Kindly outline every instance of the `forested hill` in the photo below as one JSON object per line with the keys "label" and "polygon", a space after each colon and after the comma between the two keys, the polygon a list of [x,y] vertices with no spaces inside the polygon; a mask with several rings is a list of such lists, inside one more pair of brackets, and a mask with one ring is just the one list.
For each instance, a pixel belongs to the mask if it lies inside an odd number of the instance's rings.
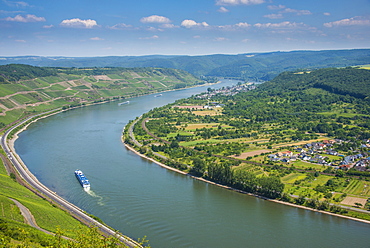
{"label": "forested hill", "polygon": [[288,91],[299,91],[311,88],[319,88],[324,90],[330,92],[342,95],[347,95],[359,98],[366,98],[370,96],[370,70],[361,69],[348,67],[349,68],[328,68],[311,71],[293,72],[284,72],[272,80],[261,85],[259,89],[270,93]]}
{"label": "forested hill", "polygon": [[10,65],[6,65],[0,66],[0,83],[7,82],[15,82],[15,81],[31,79],[40,77],[55,76],[56,74],[56,70],[51,68],[45,68],[26,65],[16,64],[8,64]]}
{"label": "forested hill", "polygon": [[359,65],[370,64],[370,49],[359,49],[355,50],[302,51],[259,53],[253,53],[233,55],[225,55],[221,54],[198,56],[164,56],[160,55],[150,56],[120,56],[98,57],[47,57],[33,56],[11,57],[0,57],[0,64],[7,64],[16,63],[27,64],[37,66],[62,67],[150,67],[172,68],[184,70],[196,76],[212,76],[265,81],[271,80],[280,73],[284,71],[290,71],[302,68],[314,69],[332,67],[343,67]]}

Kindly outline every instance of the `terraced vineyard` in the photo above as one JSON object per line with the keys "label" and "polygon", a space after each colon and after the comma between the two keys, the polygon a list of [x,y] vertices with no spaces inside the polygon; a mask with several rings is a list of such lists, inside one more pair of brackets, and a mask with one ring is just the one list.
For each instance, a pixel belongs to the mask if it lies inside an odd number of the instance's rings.
{"label": "terraced vineyard", "polygon": [[154,68],[85,68],[81,69],[75,68],[42,68],[23,65],[8,65],[6,66],[0,66],[0,128],[16,120],[28,115],[61,107],[65,108],[79,106],[94,102],[114,100],[145,94],[187,87],[205,83],[190,74],[181,70]]}

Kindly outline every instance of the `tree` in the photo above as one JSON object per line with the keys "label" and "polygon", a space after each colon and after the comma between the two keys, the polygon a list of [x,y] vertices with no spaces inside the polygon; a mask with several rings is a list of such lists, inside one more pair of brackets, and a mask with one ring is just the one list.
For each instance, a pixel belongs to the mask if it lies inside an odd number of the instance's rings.
{"label": "tree", "polygon": [[179,145],[178,141],[174,140],[173,140],[170,145],[170,148],[178,148],[179,146]]}
{"label": "tree", "polygon": [[197,157],[196,157],[194,158],[193,159],[193,166],[191,170],[190,169],[190,173],[196,176],[202,176],[205,171],[206,166],[205,161]]}
{"label": "tree", "polygon": [[364,206],[360,203],[356,202],[357,203],[354,203],[356,207],[360,208],[360,207]]}

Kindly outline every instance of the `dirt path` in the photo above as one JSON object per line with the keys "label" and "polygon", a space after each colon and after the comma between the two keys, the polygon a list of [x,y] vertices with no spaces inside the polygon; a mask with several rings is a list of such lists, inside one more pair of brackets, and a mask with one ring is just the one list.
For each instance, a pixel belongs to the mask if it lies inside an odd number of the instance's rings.
{"label": "dirt path", "polygon": [[[51,235],[55,235],[55,234],[48,231],[39,227],[36,222],[33,215],[32,214],[29,210],[29,209],[16,200],[11,198],[8,198],[11,200],[16,204],[24,218],[26,223],[31,226],[47,234]],[[61,237],[64,239],[72,240],[70,238],[63,236]]]}
{"label": "dirt path", "polygon": [[16,204],[24,218],[26,223],[31,226],[43,232],[48,234],[52,235],[54,234],[46,230],[39,227],[36,222],[32,214],[29,210],[29,209],[16,200],[11,198],[8,198],[11,200]]}

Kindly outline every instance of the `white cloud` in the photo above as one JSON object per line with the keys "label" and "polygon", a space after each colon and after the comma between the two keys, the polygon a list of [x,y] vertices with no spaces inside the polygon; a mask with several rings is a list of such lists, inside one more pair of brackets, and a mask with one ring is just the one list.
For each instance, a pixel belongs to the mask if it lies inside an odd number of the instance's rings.
{"label": "white cloud", "polygon": [[279,13],[293,13],[297,15],[311,15],[312,13],[308,10],[299,10],[288,8],[285,9]]}
{"label": "white cloud", "polygon": [[119,23],[111,27],[108,28],[116,30],[130,29],[134,26],[123,23]]}
{"label": "white cloud", "polygon": [[78,18],[73,18],[75,19],[69,19],[63,20],[60,24],[60,25],[65,27],[80,28],[91,28],[99,26],[95,20],[87,19],[89,20],[82,20]]}
{"label": "white cloud", "polygon": [[22,22],[26,23],[31,22],[42,22],[47,20],[43,17],[38,17],[34,15],[27,14],[26,16],[18,15],[14,17],[15,18],[9,17],[5,18],[6,21]]}
{"label": "white cloud", "polygon": [[264,15],[264,17],[271,19],[279,19],[283,18],[283,15],[279,13],[280,14],[274,14]]}
{"label": "white cloud", "polygon": [[290,14],[294,14],[298,16],[305,15],[310,15],[313,13],[308,10],[300,10],[288,8],[285,7],[287,6],[281,5],[270,5],[269,4],[268,9],[273,10],[279,10],[278,13],[279,14],[272,14],[264,15],[264,17],[272,19],[278,19],[283,18],[283,15],[281,14],[286,14],[286,13]]}
{"label": "white cloud", "polygon": [[324,12],[326,13],[322,13],[326,16],[330,16],[332,14],[328,12]]}
{"label": "white cloud", "polygon": [[209,27],[208,23],[204,22],[200,23],[198,23],[193,20],[184,20],[183,22],[182,20],[181,26],[182,26],[186,28],[201,27]]}
{"label": "white cloud", "polygon": [[91,38],[90,39],[90,40],[97,41],[105,40],[103,38],[97,37],[93,37]]}
{"label": "white cloud", "polygon": [[220,30],[227,31],[240,31],[241,29],[245,29],[251,27],[252,25],[248,23],[244,22],[242,22],[232,25],[215,26],[213,27],[215,28],[222,29]]}
{"label": "white cloud", "polygon": [[250,5],[261,4],[265,2],[265,0],[217,0],[216,3],[216,5]]}
{"label": "white cloud", "polygon": [[163,16],[153,15],[152,16],[146,17],[141,18],[140,21],[143,23],[169,23],[172,21],[168,18]]}
{"label": "white cloud", "polygon": [[224,7],[220,7],[218,10],[218,12],[225,13],[229,12],[229,10]]}
{"label": "white cloud", "polygon": [[270,5],[269,4],[268,9],[273,10],[278,10],[286,8],[286,6],[282,5]]}
{"label": "white cloud", "polygon": [[251,26],[252,25],[245,22],[244,23],[240,22],[240,23],[234,25],[237,27],[242,28],[246,28]]}
{"label": "white cloud", "polygon": [[158,39],[159,39],[159,36],[155,35],[154,35],[150,37],[146,37],[140,38],[138,39],[145,40]]}
{"label": "white cloud", "polygon": [[14,40],[17,42],[22,43],[26,43],[26,40]]}
{"label": "white cloud", "polygon": [[215,41],[227,41],[228,39],[224,37],[217,37],[216,36]]}
{"label": "white cloud", "polygon": [[174,28],[178,28],[180,27],[173,24],[167,23],[164,24],[163,24],[159,27],[164,28],[170,29]]}
{"label": "white cloud", "polygon": [[19,7],[27,7],[31,6],[27,3],[22,1],[11,1],[3,0],[3,2],[9,6],[14,7],[12,6]]}
{"label": "white cloud", "polygon": [[0,14],[11,14],[20,13],[24,13],[24,11],[10,11],[0,10]]}
{"label": "white cloud", "polygon": [[152,27],[147,27],[143,29],[151,32],[163,32],[164,30],[160,28]]}
{"label": "white cloud", "polygon": [[262,24],[260,23],[254,24],[255,27],[260,28],[295,28],[303,25],[305,24],[292,22],[284,21],[286,22],[276,23],[266,23]]}
{"label": "white cloud", "polygon": [[43,28],[50,29],[48,28],[53,28],[55,26],[53,25],[44,25]]}
{"label": "white cloud", "polygon": [[324,26],[329,28],[333,27],[346,26],[370,26],[370,19],[365,19],[361,17],[352,17],[354,18],[344,19],[337,21],[325,23],[323,24]]}

